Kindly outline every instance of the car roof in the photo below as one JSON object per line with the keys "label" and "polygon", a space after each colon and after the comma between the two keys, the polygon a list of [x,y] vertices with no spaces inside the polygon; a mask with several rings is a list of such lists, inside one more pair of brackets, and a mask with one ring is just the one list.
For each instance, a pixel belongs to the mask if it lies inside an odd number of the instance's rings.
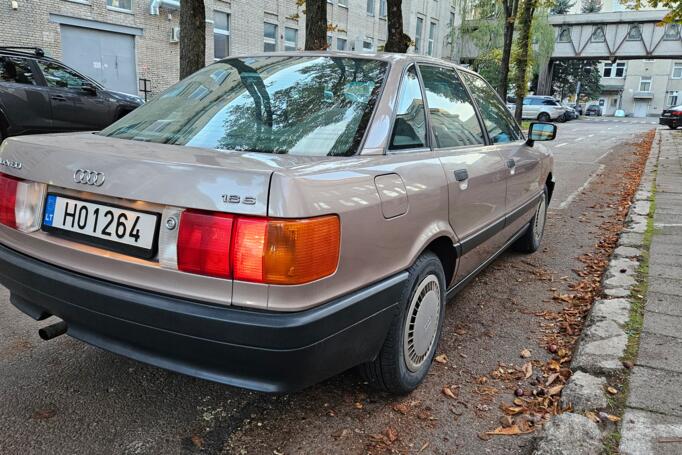
{"label": "car roof", "polygon": [[0,55],[5,55],[22,57],[35,58],[50,61],[54,61],[58,62],[57,60],[50,57],[46,56],[44,52],[41,48],[35,47],[0,47]]}
{"label": "car roof", "polygon": [[417,54],[381,52],[333,51],[332,49],[327,51],[291,51],[269,52],[230,55],[222,60],[228,60],[234,58],[241,58],[289,56],[318,56],[367,59],[382,61],[389,63],[405,62],[430,63],[435,64],[452,66],[465,71],[472,71],[451,61]]}

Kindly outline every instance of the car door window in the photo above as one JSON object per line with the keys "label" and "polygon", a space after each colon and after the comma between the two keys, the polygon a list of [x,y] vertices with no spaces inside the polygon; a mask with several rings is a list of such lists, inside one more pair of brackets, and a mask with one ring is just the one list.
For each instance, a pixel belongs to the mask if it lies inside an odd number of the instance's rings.
{"label": "car door window", "polygon": [[38,64],[41,71],[43,72],[47,85],[51,87],[72,88],[81,88],[89,83],[86,79],[74,72],[58,64],[51,62],[43,62],[39,61]]}
{"label": "car door window", "polygon": [[463,73],[462,76],[467,83],[471,93],[479,108],[480,113],[486,128],[489,136],[494,143],[506,143],[522,139],[522,135],[520,130],[506,107],[501,101],[490,85],[481,78],[471,73]]}
{"label": "car door window", "polygon": [[7,82],[30,85],[38,85],[34,76],[30,62],[27,59],[6,56],[2,56],[0,59],[0,82]]}
{"label": "car door window", "polygon": [[426,146],[426,127],[424,106],[420,84],[414,65],[406,73],[401,84],[401,93],[398,102],[391,140],[390,149],[394,150],[422,148]]}
{"label": "car door window", "polygon": [[529,105],[533,104],[532,102],[533,100],[529,98],[524,98],[523,103],[521,104],[525,105]]}
{"label": "car door window", "polygon": [[426,94],[426,99],[430,115],[431,126],[436,142],[436,148],[447,148],[479,144],[484,144],[482,131],[473,105],[466,90],[454,69],[434,66],[419,66]]}

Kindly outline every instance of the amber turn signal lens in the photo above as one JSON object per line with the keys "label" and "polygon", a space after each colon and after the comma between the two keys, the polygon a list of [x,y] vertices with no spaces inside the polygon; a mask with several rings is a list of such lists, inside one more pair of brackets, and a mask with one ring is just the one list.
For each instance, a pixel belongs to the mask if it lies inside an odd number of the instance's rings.
{"label": "amber turn signal lens", "polygon": [[275,284],[299,284],[313,281],[333,274],[338,266],[340,238],[340,224],[337,216],[327,216],[317,218],[298,220],[269,220],[266,235],[267,240],[264,255],[264,282]]}
{"label": "amber turn signal lens", "polygon": [[285,220],[239,217],[236,224],[232,251],[234,280],[239,280],[272,284],[287,285],[307,283],[333,274],[336,270],[339,258],[340,232],[340,224],[337,216],[324,216],[316,218],[296,220]]}

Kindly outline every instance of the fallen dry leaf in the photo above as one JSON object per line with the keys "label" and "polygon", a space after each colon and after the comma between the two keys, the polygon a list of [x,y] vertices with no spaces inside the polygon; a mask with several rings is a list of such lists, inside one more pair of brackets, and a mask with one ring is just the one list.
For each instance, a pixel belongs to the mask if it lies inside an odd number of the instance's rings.
{"label": "fallen dry leaf", "polygon": [[453,392],[451,388],[447,386],[445,386],[444,388],[443,386],[442,392],[444,395],[450,398],[455,399],[457,398],[457,395]]}
{"label": "fallen dry leaf", "polygon": [[409,405],[406,403],[398,403],[400,404],[396,404],[393,406],[393,410],[401,414],[405,415],[408,413],[409,409]]}
{"label": "fallen dry leaf", "polygon": [[511,427],[514,423],[513,419],[509,416],[502,416],[499,421],[502,426],[502,427],[507,428]]}
{"label": "fallen dry leaf", "polygon": [[550,387],[548,390],[548,395],[552,396],[555,395],[559,394],[564,387],[564,385],[558,385],[556,386]]}
{"label": "fallen dry leaf", "polygon": [[425,442],[419,450],[418,453],[420,453],[424,451],[429,445],[429,442]]}
{"label": "fallen dry leaf", "polygon": [[525,359],[531,357],[531,351],[527,349],[523,349],[520,354],[520,357]]}
{"label": "fallen dry leaf", "polygon": [[526,379],[530,378],[533,374],[533,367],[531,362],[527,362],[523,365],[522,370],[524,373],[524,379]]}
{"label": "fallen dry leaf", "polygon": [[506,436],[525,434],[532,432],[532,430],[528,430],[524,431],[517,425],[513,425],[507,428],[501,427],[496,428],[495,430],[484,433],[487,435],[508,435]]}
{"label": "fallen dry leaf", "polygon": [[617,389],[616,389],[613,387],[609,386],[608,388],[607,386],[607,391],[609,394],[614,395],[618,393]]}
{"label": "fallen dry leaf", "polygon": [[391,443],[396,441],[398,438],[398,434],[397,430],[391,427],[388,427],[386,431],[386,435],[388,439]]}
{"label": "fallen dry leaf", "polygon": [[202,437],[198,435],[192,435],[191,440],[194,445],[195,446],[200,449],[202,449],[204,446],[204,441]]}
{"label": "fallen dry leaf", "polygon": [[53,417],[57,414],[55,409],[42,409],[40,410],[36,410],[33,415],[33,419],[40,420],[48,419]]}
{"label": "fallen dry leaf", "polygon": [[364,407],[362,403],[358,402],[354,403],[354,405],[355,409],[363,409],[363,407]]}
{"label": "fallen dry leaf", "polygon": [[440,354],[434,358],[435,361],[441,364],[446,364],[448,360],[448,358],[446,354]]}
{"label": "fallen dry leaf", "polygon": [[611,414],[607,415],[607,419],[612,422],[618,422],[622,419],[620,417],[613,415],[609,415]]}

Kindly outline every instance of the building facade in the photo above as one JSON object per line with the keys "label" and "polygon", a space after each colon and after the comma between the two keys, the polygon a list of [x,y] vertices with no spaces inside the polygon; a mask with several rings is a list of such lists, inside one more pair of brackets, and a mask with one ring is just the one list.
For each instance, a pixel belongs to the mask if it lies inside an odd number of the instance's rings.
{"label": "building facade", "polygon": [[[17,46],[40,47],[49,55],[61,60],[112,89],[135,94],[146,83],[152,97],[179,79],[179,0],[16,0],[0,2],[0,46]],[[267,51],[302,50],[305,40],[305,9],[295,0],[204,0],[206,11],[206,64],[227,56]],[[387,0],[328,0],[328,44],[331,49],[361,52],[376,52],[382,50],[387,34]],[[409,51],[444,58],[453,58],[450,31],[457,18],[453,0],[405,0],[403,6],[405,31],[413,38],[414,44]]]}
{"label": "building facade", "polygon": [[[602,90],[597,102],[602,108],[603,115],[614,115],[617,110],[623,110],[626,115],[631,115],[635,117],[642,117],[659,115],[665,108],[682,104],[682,60],[659,59],[645,60],[635,60],[603,61],[599,62]],[[619,0],[603,0],[601,12],[615,12],[628,10],[628,5],[623,3]],[[664,40],[682,40],[680,24],[668,24],[665,29]],[[577,1],[571,10],[571,14],[580,14],[582,1]]]}

